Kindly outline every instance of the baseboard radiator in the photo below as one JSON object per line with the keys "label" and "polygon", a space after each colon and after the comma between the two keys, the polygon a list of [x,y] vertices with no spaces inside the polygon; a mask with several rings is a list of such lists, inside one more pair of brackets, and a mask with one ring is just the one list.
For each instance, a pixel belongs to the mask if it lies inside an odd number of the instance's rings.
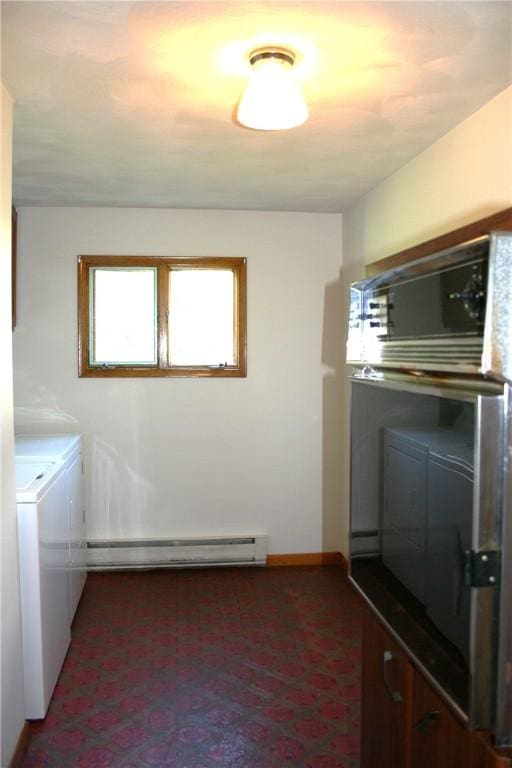
{"label": "baseboard radiator", "polygon": [[265,535],[249,536],[207,537],[147,540],[149,539],[129,540],[93,540],[87,542],[87,554],[88,570],[144,569],[155,568],[243,565],[266,565],[267,541]]}

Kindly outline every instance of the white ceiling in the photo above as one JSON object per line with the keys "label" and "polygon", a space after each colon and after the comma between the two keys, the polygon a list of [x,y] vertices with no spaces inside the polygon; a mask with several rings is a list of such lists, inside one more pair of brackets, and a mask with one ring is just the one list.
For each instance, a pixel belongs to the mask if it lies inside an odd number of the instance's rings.
{"label": "white ceiling", "polygon": [[[510,2],[242,2],[33,2],[2,0],[2,78],[15,101],[14,194],[17,205],[87,205],[323,211],[340,211],[504,89],[512,81]],[[256,132],[237,126],[232,116],[247,74],[247,53],[264,43],[291,45],[302,58],[299,72],[311,115],[307,124],[285,132]]]}

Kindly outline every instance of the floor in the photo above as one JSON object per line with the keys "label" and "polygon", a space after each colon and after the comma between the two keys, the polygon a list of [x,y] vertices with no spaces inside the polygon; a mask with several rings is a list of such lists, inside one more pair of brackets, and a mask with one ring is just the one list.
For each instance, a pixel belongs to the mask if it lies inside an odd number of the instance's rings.
{"label": "floor", "polygon": [[224,765],[233,768],[356,768],[359,764],[360,620],[358,600],[338,567],[310,567],[306,568],[262,568],[204,569],[90,574],[73,626],[72,642],[46,718],[33,727],[23,768],[219,768]]}

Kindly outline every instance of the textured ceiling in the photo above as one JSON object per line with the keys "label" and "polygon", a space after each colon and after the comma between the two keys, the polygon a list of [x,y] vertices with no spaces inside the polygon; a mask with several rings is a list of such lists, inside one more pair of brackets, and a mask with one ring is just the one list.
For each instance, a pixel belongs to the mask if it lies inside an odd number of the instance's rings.
{"label": "textured ceiling", "polygon": [[[393,172],[511,83],[511,5],[507,2],[123,2],[19,2],[2,1],[2,77],[15,102],[14,192],[16,204],[140,206],[318,211],[339,211]],[[247,52],[264,43],[291,45],[301,56],[299,71],[311,118],[304,125],[286,132],[259,132],[239,127],[232,117],[247,75]]]}

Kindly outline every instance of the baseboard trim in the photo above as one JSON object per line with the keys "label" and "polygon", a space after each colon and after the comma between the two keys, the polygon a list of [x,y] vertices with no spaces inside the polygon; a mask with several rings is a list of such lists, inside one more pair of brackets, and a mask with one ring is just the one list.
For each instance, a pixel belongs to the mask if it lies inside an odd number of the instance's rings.
{"label": "baseboard trim", "polygon": [[278,554],[267,555],[267,566],[272,567],[301,566],[335,565],[340,566],[344,573],[348,573],[348,566],[346,558],[339,552],[321,552],[319,553]]}
{"label": "baseboard trim", "polygon": [[29,722],[25,721],[24,725],[19,736],[15,750],[7,768],[21,768],[29,742],[31,728]]}

